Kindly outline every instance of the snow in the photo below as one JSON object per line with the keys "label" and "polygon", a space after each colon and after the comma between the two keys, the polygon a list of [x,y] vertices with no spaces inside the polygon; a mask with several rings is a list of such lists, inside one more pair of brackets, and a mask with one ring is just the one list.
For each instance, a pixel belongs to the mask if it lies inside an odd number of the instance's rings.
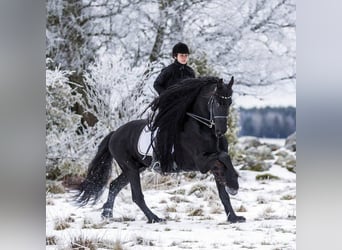
{"label": "snow", "polygon": [[[128,186],[121,191],[115,201],[113,214],[114,218],[106,221],[101,218],[102,206],[106,199],[108,189],[103,195],[98,203],[81,208],[74,205],[71,191],[61,194],[47,194],[46,217],[46,234],[47,238],[55,237],[57,244],[45,246],[47,250],[58,249],[71,249],[71,243],[77,239],[89,239],[100,249],[224,249],[296,249],[296,174],[289,171],[285,168],[274,164],[267,172],[256,172],[247,170],[239,170],[240,180],[240,186],[239,193],[235,196],[231,196],[231,202],[237,214],[246,217],[247,221],[243,223],[231,224],[226,221],[226,215],[217,194],[216,186],[211,175],[203,175],[198,173],[192,178],[185,174],[163,176],[147,171],[142,174],[142,185],[146,202],[153,212],[162,218],[166,218],[166,222],[153,224],[146,224],[147,220],[143,213],[131,199],[130,187]],[[278,180],[267,180],[257,181],[255,176],[268,173],[281,178]],[[67,223],[71,226],[63,230],[54,229],[59,222]],[[277,141],[281,145],[283,141]],[[278,140],[273,139],[272,143]]]}

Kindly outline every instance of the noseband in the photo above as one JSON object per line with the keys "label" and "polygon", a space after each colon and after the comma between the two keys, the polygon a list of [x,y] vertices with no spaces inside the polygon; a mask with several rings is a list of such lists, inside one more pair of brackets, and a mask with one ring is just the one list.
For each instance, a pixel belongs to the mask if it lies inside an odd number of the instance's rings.
{"label": "noseband", "polygon": [[216,101],[214,97],[215,94],[219,98],[227,100],[232,98],[232,96],[227,96],[229,97],[219,95],[216,93],[210,97],[208,102],[209,110],[209,115],[210,115],[209,119],[203,117],[189,112],[185,113],[189,116],[194,119],[210,128],[213,128],[211,127],[215,126],[215,119],[227,119],[227,116],[218,116],[214,114],[213,106]]}

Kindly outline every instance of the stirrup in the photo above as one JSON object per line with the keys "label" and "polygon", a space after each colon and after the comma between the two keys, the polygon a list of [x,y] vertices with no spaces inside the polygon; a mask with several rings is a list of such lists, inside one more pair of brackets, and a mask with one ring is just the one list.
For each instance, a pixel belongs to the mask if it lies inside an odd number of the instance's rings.
{"label": "stirrup", "polygon": [[162,171],[160,161],[156,161],[151,164],[151,168],[152,172],[156,172],[162,175],[163,174]]}

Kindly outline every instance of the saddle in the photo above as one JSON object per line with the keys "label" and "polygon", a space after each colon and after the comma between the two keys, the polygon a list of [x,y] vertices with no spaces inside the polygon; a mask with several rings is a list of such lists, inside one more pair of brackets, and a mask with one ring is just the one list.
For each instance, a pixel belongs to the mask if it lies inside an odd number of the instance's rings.
{"label": "saddle", "polygon": [[143,129],[139,137],[137,147],[139,153],[144,156],[153,156],[153,149],[154,143],[153,138],[155,138],[154,133],[152,136],[152,132],[149,129],[147,125],[143,128]]}
{"label": "saddle", "polygon": [[[138,151],[143,157],[144,158],[147,156],[155,157],[153,155],[153,150],[155,143],[155,135],[156,131],[152,134],[147,125],[146,125],[141,132],[141,133],[138,140],[137,147]],[[160,164],[158,160],[152,162],[151,167],[154,170],[156,170],[156,172],[161,173]],[[175,162],[173,162],[173,167],[168,171],[171,172],[177,172],[178,168]],[[174,149],[172,149],[173,153]]]}

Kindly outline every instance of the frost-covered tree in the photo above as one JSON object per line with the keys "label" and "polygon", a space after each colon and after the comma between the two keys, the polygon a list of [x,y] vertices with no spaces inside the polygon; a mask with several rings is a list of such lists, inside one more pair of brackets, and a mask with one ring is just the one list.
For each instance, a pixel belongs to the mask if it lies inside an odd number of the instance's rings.
{"label": "frost-covered tree", "polygon": [[293,0],[250,1],[198,0],[158,0],[94,1],[80,0],[76,1],[51,0],[47,1],[47,56],[52,58],[56,65],[60,64],[72,70],[86,69],[97,56],[114,54],[121,49],[132,67],[143,65],[148,61],[157,61],[156,67],[160,69],[171,61],[170,52],[174,44],[180,40],[188,43],[194,59],[205,57],[210,65],[223,77],[228,78],[231,74],[236,77],[238,92],[253,94],[259,93],[254,86],[268,86],[267,91],[280,85],[289,84],[294,87],[296,75],[295,68],[295,5]]}
{"label": "frost-covered tree", "polygon": [[75,89],[75,85],[69,81],[68,76],[73,72],[57,69],[53,70],[46,69],[46,126],[47,166],[48,171],[66,162],[81,158],[79,153],[83,150],[79,146],[85,147],[88,143],[83,136],[78,135],[76,132],[80,125],[80,116],[70,109],[76,103],[83,103],[83,98]]}
{"label": "frost-covered tree", "polygon": [[105,126],[113,130],[117,128],[124,123],[134,119],[140,118],[140,116],[155,96],[153,91],[150,86],[150,82],[152,79],[144,72],[151,71],[149,62],[139,67],[131,67],[124,57],[118,56],[108,58],[105,56],[95,64],[90,65],[88,72],[85,75],[85,80],[87,84],[87,98],[89,101],[89,106],[96,114],[100,123],[104,123]]}
{"label": "frost-covered tree", "polygon": [[184,28],[185,34],[190,34],[197,39],[191,39],[193,47],[197,48],[197,52],[201,51],[206,54],[208,61],[214,68],[218,72],[224,76],[234,75],[240,92],[254,94],[260,93],[260,88],[251,88],[249,87],[268,86],[267,91],[280,85],[288,84],[294,86],[296,75],[295,62],[296,58],[295,53],[295,18],[296,12],[294,0],[275,0],[269,1],[263,0],[242,2],[237,0],[228,1],[217,0],[213,1],[191,18]]}
{"label": "frost-covered tree", "polygon": [[[58,66],[62,69],[74,70],[77,75],[81,75],[86,68],[106,49],[106,46],[112,46],[114,38],[120,39],[127,36],[129,29],[123,31],[123,29],[115,29],[119,25],[113,21],[113,17],[119,17],[123,20],[121,13],[134,2],[129,0],[125,1],[101,1],[79,0],[70,1],[62,0],[47,0],[47,7],[46,42],[47,43],[46,56],[52,59],[53,64],[51,64],[52,68]],[[119,48],[114,45],[114,50]]]}

